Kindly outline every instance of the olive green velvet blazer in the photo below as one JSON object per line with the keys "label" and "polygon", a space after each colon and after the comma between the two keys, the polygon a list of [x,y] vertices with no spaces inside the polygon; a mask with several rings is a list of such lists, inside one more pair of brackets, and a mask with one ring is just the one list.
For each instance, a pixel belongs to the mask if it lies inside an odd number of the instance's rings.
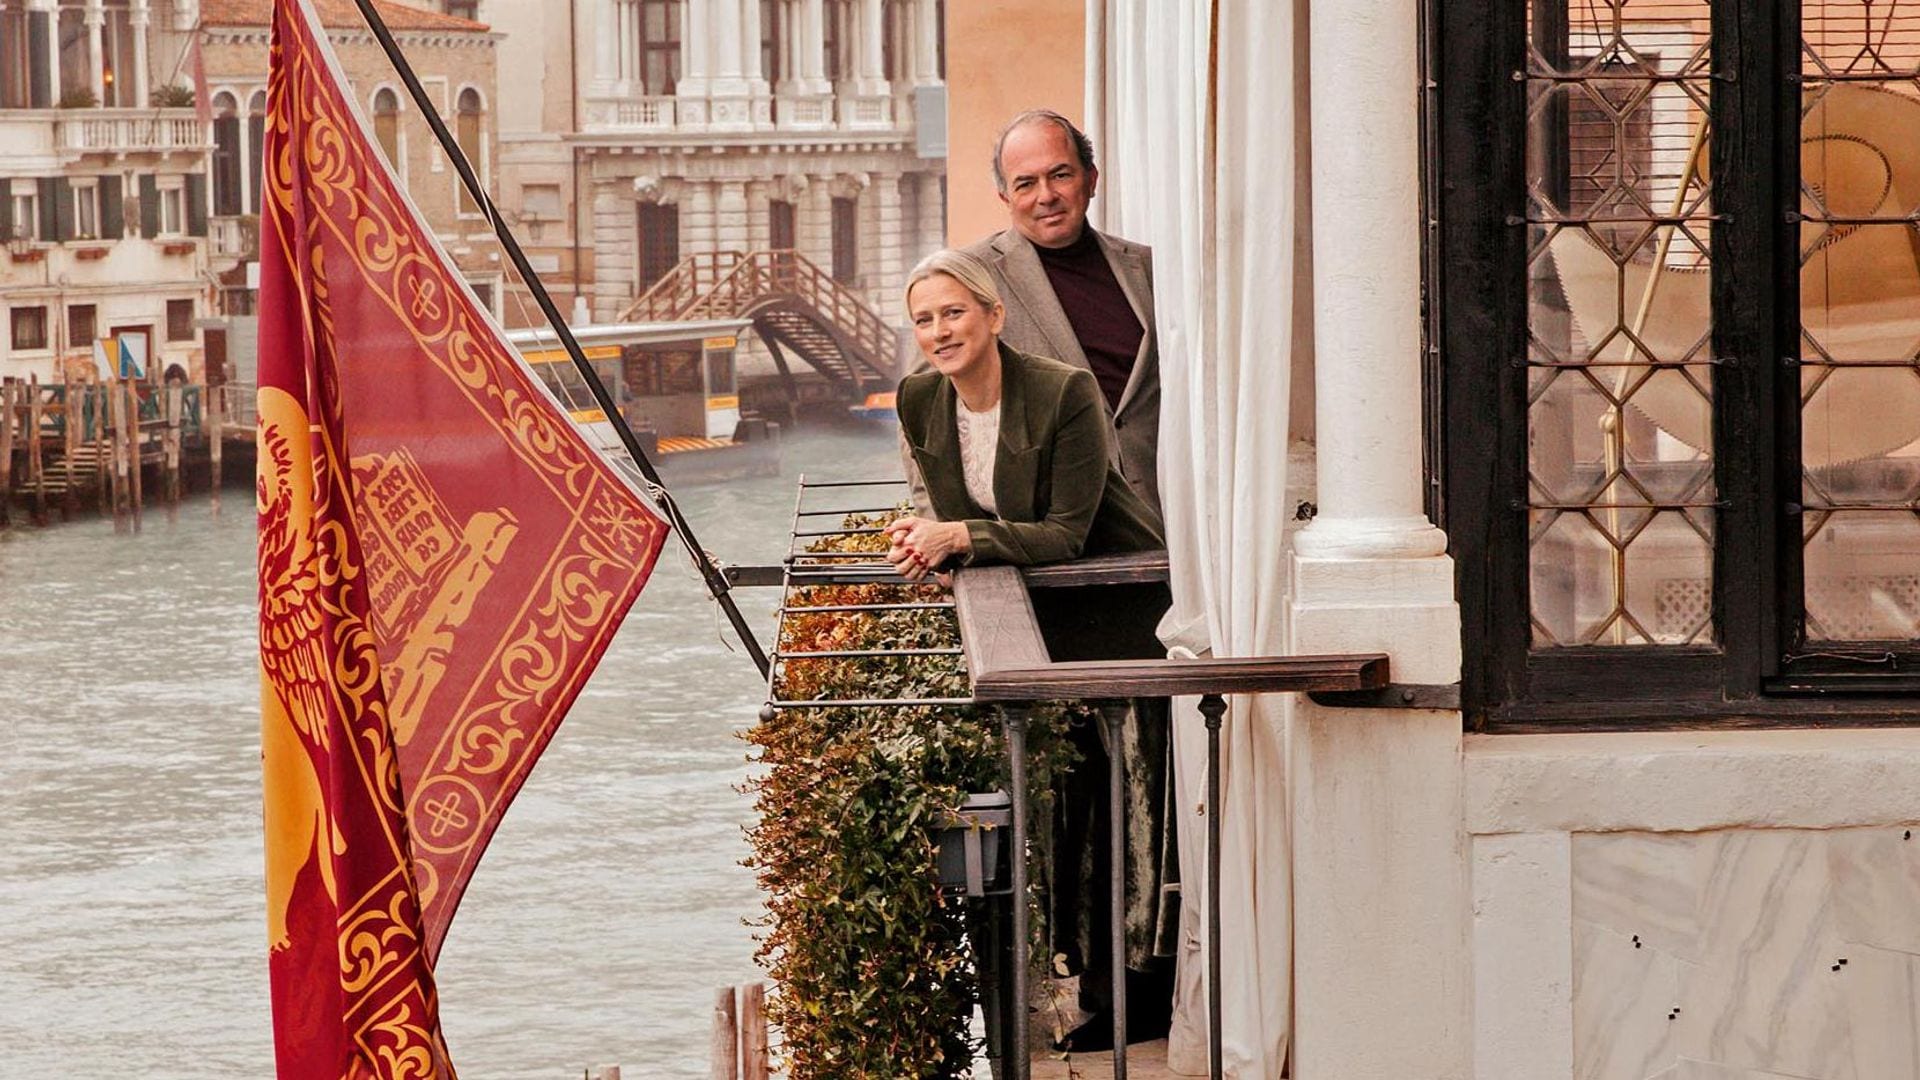
{"label": "olive green velvet blazer", "polygon": [[1159,518],[1114,466],[1104,405],[1098,383],[1090,372],[1059,361],[1023,354],[1001,342],[999,348],[1002,370],[1001,414],[993,486],[999,516],[988,514],[966,492],[956,420],[957,392],[948,378],[932,370],[913,373],[900,382],[896,405],[908,451],[923,478],[929,503],[937,519],[966,522],[972,550],[965,563],[1032,564],[1165,547]]}

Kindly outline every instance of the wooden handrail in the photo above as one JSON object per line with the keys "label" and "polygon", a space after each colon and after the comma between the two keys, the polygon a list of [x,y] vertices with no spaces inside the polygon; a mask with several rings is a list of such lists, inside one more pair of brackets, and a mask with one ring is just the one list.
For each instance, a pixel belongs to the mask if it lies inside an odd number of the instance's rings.
{"label": "wooden handrail", "polygon": [[1165,553],[1147,553],[1029,568],[1025,572],[1007,565],[957,570],[954,580],[955,603],[975,701],[998,702],[1378,689],[1391,681],[1387,654],[1243,657],[1184,660],[1150,659],[1057,662],[1050,658],[1028,592],[1029,588],[1132,583],[1164,579]]}

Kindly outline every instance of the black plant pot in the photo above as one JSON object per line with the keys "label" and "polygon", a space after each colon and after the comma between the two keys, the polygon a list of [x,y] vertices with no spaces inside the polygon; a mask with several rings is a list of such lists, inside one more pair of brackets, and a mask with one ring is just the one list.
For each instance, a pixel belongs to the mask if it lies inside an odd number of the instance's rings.
{"label": "black plant pot", "polygon": [[1008,890],[1006,851],[1012,816],[1011,800],[1007,792],[996,792],[969,794],[957,809],[947,812],[933,834],[938,849],[937,872],[941,888],[977,897]]}

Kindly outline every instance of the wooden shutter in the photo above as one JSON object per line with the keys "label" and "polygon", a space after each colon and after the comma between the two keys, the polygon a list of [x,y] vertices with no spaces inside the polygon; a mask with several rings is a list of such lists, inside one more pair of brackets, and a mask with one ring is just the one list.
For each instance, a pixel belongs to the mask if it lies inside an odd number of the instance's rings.
{"label": "wooden shutter", "polygon": [[41,178],[37,181],[38,195],[38,239],[45,241],[54,241],[60,238],[58,234],[57,207],[60,185],[57,178]]}
{"label": "wooden shutter", "polygon": [[152,174],[140,174],[138,178],[139,208],[140,229],[143,236],[150,239],[156,237],[160,230],[160,212],[156,177]]}
{"label": "wooden shutter", "polygon": [[206,177],[202,174],[188,174],[185,178],[185,186],[184,197],[186,204],[187,231],[190,236],[203,237],[208,236],[207,189]]}
{"label": "wooden shutter", "polygon": [[104,239],[119,239],[125,234],[125,227],[121,177],[115,174],[102,176],[98,178],[99,204],[99,235]]}
{"label": "wooden shutter", "polygon": [[53,197],[52,231],[46,238],[60,243],[74,238],[74,201],[72,185],[65,177],[53,179],[51,186]]}

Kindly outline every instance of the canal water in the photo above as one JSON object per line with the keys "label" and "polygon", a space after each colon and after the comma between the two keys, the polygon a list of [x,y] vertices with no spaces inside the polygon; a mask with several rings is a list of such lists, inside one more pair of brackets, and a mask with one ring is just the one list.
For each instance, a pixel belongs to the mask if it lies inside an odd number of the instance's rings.
{"label": "canal water", "polygon": [[[263,1078],[273,1075],[265,952],[251,497],[229,490],[217,516],[204,495],[170,515],[150,510],[137,537],[98,520],[0,532],[0,1077]],[[736,790],[749,769],[739,732],[752,723],[765,691],[749,658],[721,644],[722,620],[674,539],[653,578],[499,830],[454,920],[439,968],[444,1027],[457,1068],[470,1079],[573,1080],[589,1065],[620,1063],[627,1077],[703,1079],[713,992],[757,977],[749,927],[759,908],[752,873],[740,866],[751,803]],[[798,472],[817,479],[897,476],[899,461],[891,433],[851,431],[789,437],[782,476],[675,489],[704,546],[728,562],[775,562],[784,550]],[[770,636],[777,589],[736,593],[764,640]]]}

